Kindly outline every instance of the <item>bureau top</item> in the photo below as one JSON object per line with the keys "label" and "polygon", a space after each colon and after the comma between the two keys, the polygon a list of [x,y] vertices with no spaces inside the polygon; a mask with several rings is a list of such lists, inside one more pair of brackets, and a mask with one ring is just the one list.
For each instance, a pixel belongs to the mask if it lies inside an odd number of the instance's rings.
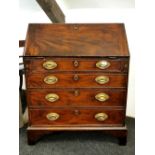
{"label": "bureau top", "polygon": [[124,24],[29,24],[27,34],[24,52],[24,56],[52,56],[57,57],[61,56],[65,57],[69,56],[80,57],[89,57],[96,56],[94,57],[118,56],[122,57],[123,56],[129,56],[129,54],[126,35],[125,32]]}

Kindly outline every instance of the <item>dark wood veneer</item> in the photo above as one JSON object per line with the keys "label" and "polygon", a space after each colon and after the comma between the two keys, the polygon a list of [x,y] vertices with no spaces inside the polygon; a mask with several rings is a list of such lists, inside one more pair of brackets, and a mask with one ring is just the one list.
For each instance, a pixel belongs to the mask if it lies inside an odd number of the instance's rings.
{"label": "dark wood veneer", "polygon": [[128,48],[126,40],[126,35],[124,29],[124,25],[122,24],[64,24],[29,24],[25,49],[25,56],[78,56],[82,57],[83,56],[92,56],[90,57],[99,56],[129,56]]}
{"label": "dark wood veneer", "polygon": [[[43,90],[37,89],[27,90],[28,94],[29,106],[32,107],[54,107],[58,106],[57,107],[61,106],[61,107],[65,106],[69,107],[70,106],[77,106],[75,107],[84,106],[111,106],[124,106],[124,104],[126,101],[126,90],[124,89],[105,89],[102,88],[98,89],[47,89]],[[109,95],[110,98],[107,101],[101,102],[95,99],[95,95],[102,92],[103,92]],[[45,99],[45,96],[50,93],[57,93],[55,94],[59,95],[59,100],[58,100],[54,102],[50,102]]]}
{"label": "dark wood veneer", "polygon": [[[96,108],[91,109],[87,108],[88,109],[82,109],[76,108],[72,109],[66,108],[68,109],[50,109],[46,110],[40,109],[31,109],[29,110],[29,114],[31,119],[29,123],[30,123],[31,126],[49,126],[53,125],[68,126],[66,125],[75,126],[115,126],[123,126],[124,122],[124,110],[116,110],[118,109],[113,110],[109,110],[101,108],[99,109],[94,109]],[[54,121],[49,121],[46,117],[47,114],[51,112],[55,112],[59,114],[60,116],[60,118],[58,120]],[[95,114],[100,113],[102,112],[106,112],[104,113],[108,114],[108,119],[102,122],[103,121],[98,121],[94,118]],[[77,112],[78,110],[78,114]]]}
{"label": "dark wood veneer", "polygon": [[[83,130],[87,131],[92,130],[101,130],[106,133],[111,134],[119,138],[119,144],[125,145],[127,141],[127,128],[125,125],[126,103],[127,99],[128,79],[129,65],[129,54],[125,29],[123,24],[29,24],[25,45],[24,54],[24,59],[27,94],[27,98],[29,114],[29,126],[27,132],[29,144],[34,144],[39,138],[45,134],[51,133],[55,131],[72,131]],[[43,63],[50,60],[53,61],[57,64],[56,68],[50,70],[43,68]],[[58,81],[54,84],[47,84],[44,82],[44,78],[49,75],[57,77]],[[58,100],[54,102],[50,102],[45,99],[45,95],[53,93],[59,96]],[[110,66],[105,69],[99,69],[96,65],[96,63],[102,60],[109,62]],[[94,79],[99,76],[106,76],[109,78],[109,82],[102,84],[98,84]],[[103,102],[96,100],[95,97],[99,93],[104,93],[108,95],[109,99]],[[59,114],[60,116],[56,121],[49,121],[46,116],[51,112]],[[94,116],[98,113],[104,113],[108,115],[107,119],[103,121],[98,121]]]}
{"label": "dark wood veneer", "polygon": [[[127,86],[127,78],[128,78],[126,74],[112,74],[98,73],[91,72],[87,73],[67,73],[69,74],[63,73],[41,73],[43,74],[35,73],[28,73],[27,76],[27,88],[79,88],[83,87],[90,88],[94,87],[105,88],[126,88]],[[56,76],[58,80],[59,81],[54,84],[48,84],[44,82],[44,78],[47,76],[51,76],[50,75]],[[96,76],[97,78],[99,76],[106,76],[109,78],[109,82],[108,82],[104,84],[98,84],[95,80]],[[73,79],[76,75],[77,79]],[[91,86],[90,84],[91,82]]]}
{"label": "dark wood veneer", "polygon": [[[91,71],[108,72],[127,72],[128,70],[128,58],[117,58],[115,57],[110,59],[110,58],[89,58],[73,58],[58,58],[50,57],[48,58],[25,58],[26,68],[29,72],[48,72],[53,72],[60,71],[58,72],[67,71]],[[49,60],[50,60],[51,60],[57,63],[58,66],[52,70],[47,70],[44,68],[43,67],[43,63]],[[108,60],[106,61],[110,62],[110,66],[107,68],[103,70],[100,69],[96,67],[96,63],[102,60]],[[78,62],[78,66],[76,67],[74,67],[74,62],[76,61]]]}

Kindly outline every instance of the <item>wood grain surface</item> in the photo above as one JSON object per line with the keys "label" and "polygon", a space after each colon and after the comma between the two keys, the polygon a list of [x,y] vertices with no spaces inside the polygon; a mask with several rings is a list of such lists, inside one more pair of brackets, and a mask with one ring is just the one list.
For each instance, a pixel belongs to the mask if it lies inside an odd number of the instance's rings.
{"label": "wood grain surface", "polygon": [[[114,128],[125,126],[125,119],[127,95],[128,83],[129,61],[129,53],[124,25],[120,23],[121,24],[29,24],[24,51],[24,59],[27,94],[27,98],[29,114],[28,143],[31,144],[37,141],[42,135],[53,131],[74,130],[99,130],[103,129],[115,136],[120,138],[120,144],[126,144],[127,130],[122,128],[115,131]],[[45,96],[51,93],[57,94],[59,97],[58,101],[50,102],[45,99]],[[43,67],[43,64],[48,61],[53,61],[58,65],[53,69],[49,70]],[[97,121],[94,116],[98,113],[106,113],[109,117],[104,121]],[[99,93],[104,93],[108,95],[109,99],[103,102],[98,101],[95,97]],[[106,61],[111,65],[104,69],[96,68],[96,63],[100,61]],[[108,82],[104,84],[99,84],[94,79],[99,76],[105,76],[109,78]],[[57,113],[61,116],[57,120],[53,121],[48,120],[46,116],[50,113]],[[48,84],[43,81],[48,76],[54,76],[57,78],[57,82],[53,84]]]}
{"label": "wood grain surface", "polygon": [[[30,109],[29,111],[30,121],[30,125],[33,126],[38,126],[42,125],[43,126],[58,125],[65,126],[69,125],[92,126],[122,126],[124,123],[124,119],[125,115],[124,114],[124,110],[119,109],[111,110],[101,108],[99,109],[95,109],[95,107],[92,109],[80,109],[76,108],[70,109],[69,108],[65,109],[48,109]],[[102,122],[97,120],[94,118],[95,114],[100,113],[103,112],[107,114],[109,118]],[[46,115],[51,112],[58,113],[60,116],[60,118],[54,121],[51,121],[46,118]],[[77,112],[78,110],[78,114]]]}
{"label": "wood grain surface", "polygon": [[92,56],[90,57],[99,56],[129,56],[127,41],[124,25],[122,24],[29,24],[26,42],[25,47],[25,56],[78,56],[82,57],[83,56]]}
{"label": "wood grain surface", "polygon": [[[128,77],[126,74],[122,75],[123,74],[116,74],[100,73],[96,73],[92,72],[90,73],[65,73],[67,74],[63,73],[42,73],[43,74],[35,73],[27,73],[26,84],[27,82],[27,88],[125,88],[127,87],[127,83]],[[109,82],[108,82],[104,84],[100,84],[94,80],[99,76],[105,76],[109,78]],[[56,83],[52,84],[48,84],[43,80],[47,77],[50,77],[48,76],[53,76],[57,78],[58,81]]]}
{"label": "wood grain surface", "polygon": [[[129,62],[128,58],[111,57],[111,58],[73,58],[63,58],[65,57],[59,58],[48,57],[42,58],[37,57],[33,58],[32,57],[30,58],[24,58],[25,65],[27,70],[30,72],[53,72],[60,71],[58,72],[67,71],[94,71],[111,72],[128,72],[128,68]],[[43,63],[49,61],[47,60],[51,60],[54,61],[57,65],[57,67],[51,70],[48,70],[43,67]],[[102,69],[96,67],[96,63],[103,60],[106,61],[110,63],[110,65],[108,68]],[[74,62],[77,62],[78,64],[79,65],[75,67]]]}
{"label": "wood grain surface", "polygon": [[[40,89],[29,89],[27,92],[27,96],[29,107],[36,107],[40,108],[47,107],[64,107],[64,106],[68,107],[72,106],[77,107],[83,106],[87,107],[92,106],[92,107],[97,106],[95,107],[100,106],[115,107],[120,106],[124,107],[126,102],[126,95],[127,93],[125,89],[101,89],[80,89],[74,88],[76,89]],[[107,101],[101,102],[95,99],[95,95],[99,94],[97,93],[105,93],[109,95],[109,99]],[[58,95],[60,99],[54,102],[50,102],[45,99],[45,96],[50,93],[54,93]]]}

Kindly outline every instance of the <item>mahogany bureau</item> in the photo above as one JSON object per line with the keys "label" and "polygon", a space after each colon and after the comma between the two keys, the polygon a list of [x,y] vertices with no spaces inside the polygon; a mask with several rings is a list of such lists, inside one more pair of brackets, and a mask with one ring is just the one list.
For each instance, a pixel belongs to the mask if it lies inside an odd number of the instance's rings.
{"label": "mahogany bureau", "polygon": [[127,128],[125,124],[127,93],[128,83],[129,53],[124,25],[122,24],[29,24],[27,34],[23,60],[24,59],[26,83],[26,89],[29,118],[29,125],[27,130],[28,140],[28,144],[34,144],[42,135],[57,131],[77,131],[81,130],[86,131],[95,130],[99,130],[117,137],[121,145],[126,144],[127,136]]}

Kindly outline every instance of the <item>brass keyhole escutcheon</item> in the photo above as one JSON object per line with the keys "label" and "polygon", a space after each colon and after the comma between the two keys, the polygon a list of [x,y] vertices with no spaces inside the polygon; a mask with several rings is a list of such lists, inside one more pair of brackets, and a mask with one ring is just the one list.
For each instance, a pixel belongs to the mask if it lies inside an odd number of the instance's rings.
{"label": "brass keyhole escutcheon", "polygon": [[75,90],[74,93],[75,96],[79,96],[79,90]]}
{"label": "brass keyhole escutcheon", "polygon": [[109,82],[109,77],[105,76],[99,76],[95,78],[95,81],[99,84],[105,84]]}
{"label": "brass keyhole escutcheon", "polygon": [[53,84],[57,83],[58,79],[56,76],[50,75],[48,77],[47,75],[44,79],[44,82],[47,84]]}
{"label": "brass keyhole escutcheon", "polygon": [[96,64],[96,67],[100,69],[105,69],[109,67],[110,66],[110,62],[109,62],[105,60],[100,60],[102,61],[98,61]]}
{"label": "brass keyhole escutcheon", "polygon": [[74,75],[73,77],[74,81],[78,81],[79,80],[79,76],[78,75]]}
{"label": "brass keyhole escutcheon", "polygon": [[106,121],[104,120],[108,119],[108,115],[105,113],[98,113],[94,116],[96,120],[101,121]]}
{"label": "brass keyhole escutcheon", "polygon": [[61,116],[57,113],[50,113],[46,115],[46,118],[51,121],[55,121],[56,120]]}
{"label": "brass keyhole escutcheon", "polygon": [[74,65],[74,67],[79,67],[79,63],[76,59],[73,63]]}
{"label": "brass keyhole escutcheon", "polygon": [[74,114],[77,115],[81,114],[80,113],[79,110],[74,110]]}
{"label": "brass keyhole escutcheon", "polygon": [[95,96],[96,100],[101,101],[99,102],[104,102],[110,98],[108,94],[104,93],[100,93]]}
{"label": "brass keyhole escutcheon", "polygon": [[51,60],[47,60],[49,61],[46,61],[43,63],[43,67],[48,70],[51,70],[57,67],[57,63]]}
{"label": "brass keyhole escutcheon", "polygon": [[59,96],[58,95],[54,93],[49,93],[51,94],[47,94],[45,97],[46,100],[50,102],[54,102],[58,100],[59,98]]}
{"label": "brass keyhole escutcheon", "polygon": [[79,29],[78,25],[75,25],[73,26],[74,30],[78,30]]}

